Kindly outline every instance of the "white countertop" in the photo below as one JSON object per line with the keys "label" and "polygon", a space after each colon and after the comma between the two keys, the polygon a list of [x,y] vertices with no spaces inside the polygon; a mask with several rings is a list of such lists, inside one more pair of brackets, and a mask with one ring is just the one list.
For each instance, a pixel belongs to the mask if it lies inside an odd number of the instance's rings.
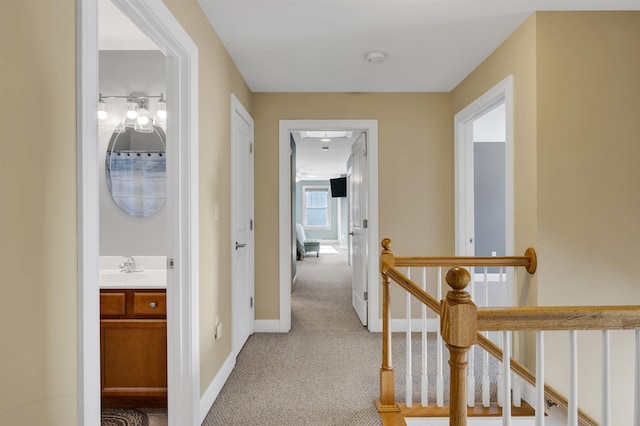
{"label": "white countertop", "polygon": [[123,260],[122,256],[100,256],[99,285],[100,289],[166,289],[167,276],[166,263],[166,257],[162,256],[133,256],[136,263],[136,267],[142,271],[129,273],[121,272],[118,266]]}

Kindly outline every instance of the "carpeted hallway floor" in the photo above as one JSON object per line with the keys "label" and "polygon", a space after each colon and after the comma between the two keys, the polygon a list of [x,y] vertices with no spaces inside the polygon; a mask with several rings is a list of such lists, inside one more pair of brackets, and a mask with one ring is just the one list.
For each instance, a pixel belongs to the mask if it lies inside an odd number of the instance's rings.
{"label": "carpeted hallway floor", "polygon": [[237,358],[237,364],[202,425],[297,425],[373,426],[381,424],[374,402],[379,392],[378,374],[380,363],[380,334],[368,332],[360,323],[351,305],[351,271],[346,261],[346,254],[341,251],[337,254],[321,253],[319,257],[312,256],[298,262],[298,278],[292,294],[292,331],[287,334],[253,334]]}

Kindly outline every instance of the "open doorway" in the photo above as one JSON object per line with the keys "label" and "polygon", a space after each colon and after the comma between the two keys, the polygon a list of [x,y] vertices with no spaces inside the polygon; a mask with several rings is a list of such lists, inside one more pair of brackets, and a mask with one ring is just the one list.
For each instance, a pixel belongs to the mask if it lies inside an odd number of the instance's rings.
{"label": "open doorway", "polygon": [[[167,59],[163,64],[166,80],[166,113],[166,198],[168,243],[166,249],[167,262],[163,265],[167,281],[166,298],[166,355],[168,391],[168,425],[199,425],[199,382],[197,288],[194,284],[198,282],[197,139],[197,88],[190,83],[197,80],[197,48],[163,3],[149,0],[110,0],[144,34],[152,41]],[[78,109],[78,260],[78,366],[79,390],[78,419],[81,424],[99,424],[101,403],[100,320],[97,314],[100,310],[99,258],[100,206],[97,190],[100,185],[99,173],[98,114],[99,97],[98,66],[98,3],[90,0],[80,0],[78,4]],[[160,301],[150,300],[146,304],[139,298],[138,306],[154,309],[161,307]],[[150,100],[143,101],[142,93],[137,93],[139,113]],[[135,270],[138,266],[127,260],[125,267]]]}
{"label": "open doorway", "polygon": [[[508,77],[464,109],[455,116],[456,136],[456,255],[465,256],[510,256],[514,254],[513,183],[513,147],[512,78]],[[512,270],[507,270],[506,284],[501,291],[489,294],[481,304],[495,306],[511,306],[514,301]],[[495,274],[501,272],[496,268],[492,268],[487,272]]]}
{"label": "open doorway", "polygon": [[331,256],[339,253],[350,270],[353,305],[363,324],[367,322],[367,305],[362,296],[367,286],[366,275],[362,273],[362,265],[366,264],[362,249],[362,216],[367,214],[360,208],[354,209],[355,203],[367,197],[361,197],[363,179],[358,177],[356,185],[353,181],[354,165],[357,173],[361,176],[362,164],[366,162],[366,158],[362,159],[362,148],[366,141],[366,132],[355,130],[311,130],[291,132],[292,172],[292,185],[291,202],[294,239],[291,250],[295,255],[291,266],[294,286],[299,266],[306,266],[304,259],[310,256],[320,257],[321,253]]}
{"label": "open doorway", "polygon": [[[378,310],[378,279],[376,258],[371,259],[370,254],[378,252],[377,205],[377,121],[367,120],[311,120],[309,121],[280,121],[280,247],[280,312],[279,329],[272,331],[288,332],[291,328],[291,292],[296,254],[296,224],[306,223],[309,229],[327,227],[327,220],[323,217],[324,222],[314,224],[314,215],[326,216],[322,209],[328,210],[334,204],[331,195],[331,180],[324,180],[324,188],[313,189],[311,185],[295,185],[295,175],[300,181],[311,182],[312,176],[321,176],[296,164],[297,151],[298,147],[295,138],[304,139],[302,132],[320,131],[325,132],[333,131],[350,132],[356,137],[351,146],[346,149],[346,158],[353,154],[352,149],[360,139],[361,155],[365,155],[369,167],[361,171],[362,175],[358,180],[360,185],[367,184],[355,190],[352,188],[353,193],[366,194],[358,198],[366,205],[364,217],[359,218],[359,228],[364,228],[359,245],[359,254],[362,259],[361,286],[352,289],[361,293],[359,299],[365,301],[367,306],[360,309],[354,304],[362,323],[374,331],[381,327]],[[342,230],[337,227],[331,239],[339,250],[341,246],[353,247],[354,240],[352,235],[353,229],[349,229],[349,212],[348,201],[341,201],[341,214],[337,213],[339,202],[335,201],[336,211]],[[301,202],[299,216],[294,208],[297,197],[300,201],[304,194],[311,199],[320,200],[319,204],[310,208],[309,223]],[[347,178],[347,163],[343,167],[335,178]],[[329,146],[329,150],[323,153],[331,152],[330,145],[322,145],[322,137],[317,140],[321,155],[323,146]],[[314,229],[318,231],[328,231],[328,229]],[[328,201],[324,207],[324,196]]]}

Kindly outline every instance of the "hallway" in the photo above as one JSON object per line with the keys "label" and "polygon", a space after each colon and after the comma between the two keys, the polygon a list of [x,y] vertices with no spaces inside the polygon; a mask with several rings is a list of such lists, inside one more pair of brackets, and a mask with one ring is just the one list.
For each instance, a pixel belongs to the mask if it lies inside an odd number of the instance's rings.
{"label": "hallway", "polygon": [[321,253],[319,257],[311,256],[297,262],[298,276],[292,295],[292,331],[287,334],[253,334],[237,358],[237,364],[202,425],[356,425],[368,426],[381,424],[374,403],[379,391],[378,371],[380,366],[380,334],[370,333],[361,325],[351,304],[351,270],[346,261],[346,251],[337,253]]}

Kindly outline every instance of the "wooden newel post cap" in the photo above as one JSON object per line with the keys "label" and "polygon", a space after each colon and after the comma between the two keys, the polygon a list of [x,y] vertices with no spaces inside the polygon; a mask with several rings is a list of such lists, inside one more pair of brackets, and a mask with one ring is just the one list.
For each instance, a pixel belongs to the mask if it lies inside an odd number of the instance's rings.
{"label": "wooden newel post cap", "polygon": [[384,238],[381,243],[382,247],[383,247],[384,251],[390,251],[391,249],[392,240],[388,238]]}
{"label": "wooden newel post cap", "polygon": [[467,287],[469,283],[471,278],[469,273],[466,269],[458,267],[454,267],[447,272],[446,277],[446,282],[456,291],[463,291]]}

